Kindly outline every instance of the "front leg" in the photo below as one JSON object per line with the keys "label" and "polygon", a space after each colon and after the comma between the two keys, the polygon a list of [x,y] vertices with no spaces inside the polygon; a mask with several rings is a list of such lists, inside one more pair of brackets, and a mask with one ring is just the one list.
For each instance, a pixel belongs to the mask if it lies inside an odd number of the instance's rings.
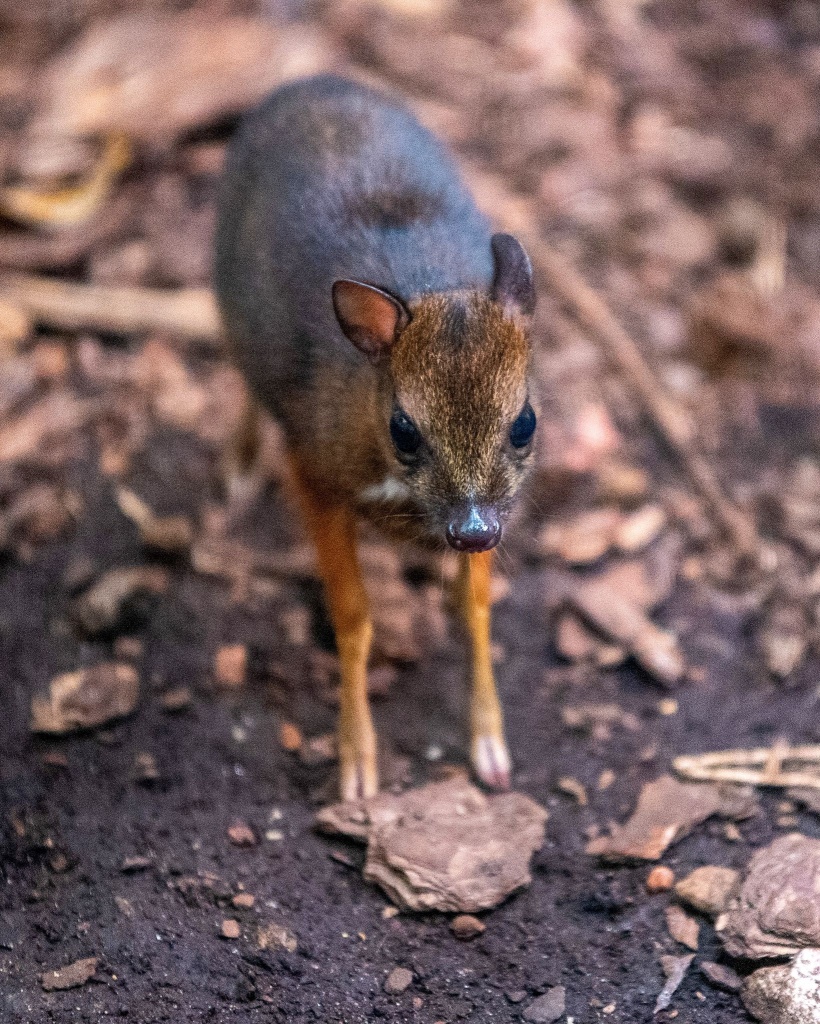
{"label": "front leg", "polygon": [[305,519],[317,551],[318,565],[334,630],[341,670],[341,706],[339,726],[339,747],[342,800],[352,800],[374,796],[378,791],[376,739],[367,696],[367,667],[372,635],[372,625],[367,598],[357,557],[355,517],[349,509],[336,505],[328,506],[301,478],[297,469],[294,473],[296,489]]}
{"label": "front leg", "polygon": [[492,561],[492,551],[460,556],[458,575],[456,581],[456,601],[466,626],[471,649],[471,758],[476,775],[487,785],[495,789],[508,789],[510,784],[511,763],[504,735],[503,718],[496,688],[492,663],[490,632],[490,604]]}

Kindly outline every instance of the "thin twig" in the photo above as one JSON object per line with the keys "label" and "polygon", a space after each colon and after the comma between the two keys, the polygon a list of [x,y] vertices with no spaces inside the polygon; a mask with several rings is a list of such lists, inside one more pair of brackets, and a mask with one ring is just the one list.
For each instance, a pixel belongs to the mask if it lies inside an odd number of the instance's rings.
{"label": "thin twig", "polygon": [[27,313],[36,321],[47,326],[67,330],[93,330],[123,334],[134,333],[165,333],[181,338],[219,345],[221,337],[220,322],[213,293],[205,288],[166,290],[135,287],[83,284],[26,275],[0,276],[0,297]]}
{"label": "thin twig", "polygon": [[[720,781],[770,787],[799,787],[820,789],[820,745],[809,745],[790,747],[781,741],[768,748],[759,748],[747,750],[732,750],[677,757],[672,766],[678,774],[694,781]],[[788,763],[794,766],[790,771],[785,768]]]}

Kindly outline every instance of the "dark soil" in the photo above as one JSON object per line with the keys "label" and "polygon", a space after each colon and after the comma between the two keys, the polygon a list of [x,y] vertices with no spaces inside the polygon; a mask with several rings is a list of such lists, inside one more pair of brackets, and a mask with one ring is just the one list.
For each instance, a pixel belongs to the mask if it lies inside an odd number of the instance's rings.
{"label": "dark soil", "polygon": [[[534,859],[532,885],[483,917],[487,931],[468,943],[453,937],[445,916],[384,916],[385,898],[361,879],[362,850],[314,833],[313,810],[334,795],[334,766],[309,766],[280,747],[279,725],[288,720],[312,737],[332,730],[335,711],[311,680],[311,657],[332,647],[316,584],[292,578],[238,596],[226,583],[197,574],[184,556],[169,562],[173,586],[140,629],[142,698],[135,716],[93,733],[48,741],[29,734],[30,699],[57,673],[112,658],[116,638],[90,641],[78,636],[68,618],[69,582],[86,563],[95,571],[145,561],[134,527],[116,508],[113,480],[99,469],[100,433],[88,428],[77,439],[77,452],[33,472],[56,475],[83,497],[82,515],[68,536],[6,555],[0,572],[0,1023],[95,1022],[116,1018],[146,1024],[164,1021],[401,1022],[515,1022],[535,996],[558,984],[566,987],[567,1020],[731,1024],[748,1020],[738,998],[709,986],[696,964],[722,956],[712,927],[703,925],[699,956],[667,1011],[651,1016],[663,980],[658,956],[685,952],[668,935],[663,913],[670,897],[646,893],[647,866],[604,868],[583,852],[591,832],[630,814],[643,784],[666,771],[675,754],[820,739],[815,657],[786,686],[773,683],[761,665],[747,615],[706,598],[704,588],[681,580],[657,620],[678,633],[695,678],[670,695],[633,666],[601,673],[558,662],[543,605],[550,570],[510,556],[511,593],[497,605],[493,632],[502,652],[498,673],[515,767],[514,786],[549,808],[546,843]],[[592,84],[572,86],[573,101],[617,105],[624,126],[638,103],[649,99],[732,143],[731,169],[677,178],[656,205],[632,191],[667,175],[665,166],[645,168],[636,185],[628,160],[610,181],[608,169],[624,154],[590,156],[581,128],[540,143],[526,138],[532,112],[551,108],[551,93],[496,70],[479,97],[435,52],[425,64],[427,38],[415,21],[404,37],[381,13],[370,22],[323,9],[320,19],[351,60],[419,99],[442,103],[462,154],[505,176],[512,187],[538,196],[542,171],[569,156],[594,179],[579,185],[608,199],[600,222],[553,181],[544,208],[544,225],[622,312],[626,308],[656,361],[684,359],[682,339],[668,345],[663,330],[693,288],[717,267],[719,244],[703,262],[689,261],[686,230],[652,247],[634,239],[684,206],[712,233],[722,200],[747,192],[795,218],[790,258],[798,276],[816,278],[818,152],[810,118],[797,118],[783,141],[763,84],[782,62],[781,89],[816,115],[816,82],[799,62],[820,40],[820,22],[809,5],[703,3],[700,22],[684,3],[649,4],[653,30],[679,42],[680,64],[661,76],[602,25],[591,4],[577,4],[585,35],[576,45]],[[387,695],[374,701],[387,775],[420,783],[465,760],[465,658],[457,637],[399,671]],[[128,486],[159,508],[188,513],[201,524],[218,497],[218,455],[205,430],[175,431],[139,410],[152,423],[126,472]],[[816,418],[774,408],[749,428],[730,393],[687,394],[725,471],[752,485],[765,468],[775,481],[797,453],[794,415],[809,417],[806,446],[811,451]],[[743,867],[754,850],[786,829],[820,837],[818,818],[802,814],[784,819],[775,794],[763,796],[761,813],[732,829],[713,818],[663,856],[679,877],[702,863]],[[610,399],[625,458],[685,487],[648,437],[623,386],[594,362],[580,360],[560,380],[574,396],[578,375]],[[297,536],[284,496],[273,486],[257,502],[240,535],[261,549],[284,547]],[[613,702],[638,717],[641,728],[597,739],[567,729],[559,713],[564,705]],[[495,42],[507,26],[492,3],[470,3],[441,30]],[[213,683],[214,654],[224,644],[246,644],[251,653],[248,682],[230,691]],[[94,978],[81,989],[44,993],[39,975],[86,957],[100,958]],[[34,340],[64,344],[70,358],[67,387],[96,393],[80,368],[83,333]],[[570,347],[577,339],[545,298],[537,337]],[[203,228],[190,277],[178,267],[142,284],[199,284],[209,242]],[[296,647],[281,623],[296,606],[312,612],[311,644]],[[40,58],[80,28],[80,4],[70,19],[24,51]],[[274,922],[296,936],[296,950],[259,949],[257,928]],[[97,339],[111,364],[136,352],[142,339]],[[386,995],[383,982],[395,966],[411,968],[415,980],[402,995]],[[152,155],[132,176],[181,174],[175,160]],[[231,844],[227,830],[236,819],[249,824],[259,841],[245,848]],[[174,714],[163,707],[162,693],[183,686],[191,689],[190,705]],[[591,796],[585,808],[555,788],[567,776],[582,782]],[[140,754],[154,755],[160,777],[141,782],[134,764]],[[0,112],[6,130],[17,129],[25,111],[11,99]],[[191,187],[191,204],[210,206],[215,180]],[[212,373],[215,359],[187,354],[193,375]],[[0,477],[3,502],[29,478]],[[240,921],[240,939],[219,937],[226,918]],[[548,414],[559,420],[570,398],[554,394]],[[255,896],[252,909],[231,905],[240,890]],[[83,259],[65,273],[87,280],[90,265]],[[598,788],[602,772],[614,774],[610,787]]]}

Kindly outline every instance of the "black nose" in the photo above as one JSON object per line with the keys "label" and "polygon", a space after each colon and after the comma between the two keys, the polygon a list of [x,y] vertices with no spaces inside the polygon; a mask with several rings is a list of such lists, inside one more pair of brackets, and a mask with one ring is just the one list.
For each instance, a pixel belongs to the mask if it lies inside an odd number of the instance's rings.
{"label": "black nose", "polygon": [[502,529],[497,513],[491,508],[472,506],[464,512],[458,515],[449,523],[446,532],[447,540],[452,547],[460,551],[474,553],[488,550],[494,547],[500,540]]}

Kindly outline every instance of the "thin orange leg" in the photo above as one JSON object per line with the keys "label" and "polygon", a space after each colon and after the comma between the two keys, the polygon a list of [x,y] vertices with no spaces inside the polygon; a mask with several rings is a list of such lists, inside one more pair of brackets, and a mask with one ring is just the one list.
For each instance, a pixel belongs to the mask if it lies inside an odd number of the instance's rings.
{"label": "thin orange leg", "polygon": [[490,607],[492,560],[492,551],[460,556],[456,590],[457,603],[467,629],[471,647],[472,688],[471,703],[471,759],[477,776],[486,784],[495,789],[509,789],[511,764],[504,733],[503,717],[497,693],[492,663],[490,632]]}
{"label": "thin orange leg", "polygon": [[339,746],[342,800],[352,800],[375,795],[378,791],[376,739],[367,697],[367,665],[372,635],[372,627],[367,596],[362,579],[357,556],[355,518],[352,512],[344,507],[325,505],[300,476],[296,468],[294,483],[306,523],[316,546],[319,572],[322,578],[339,654],[341,675],[341,708],[339,726]]}

